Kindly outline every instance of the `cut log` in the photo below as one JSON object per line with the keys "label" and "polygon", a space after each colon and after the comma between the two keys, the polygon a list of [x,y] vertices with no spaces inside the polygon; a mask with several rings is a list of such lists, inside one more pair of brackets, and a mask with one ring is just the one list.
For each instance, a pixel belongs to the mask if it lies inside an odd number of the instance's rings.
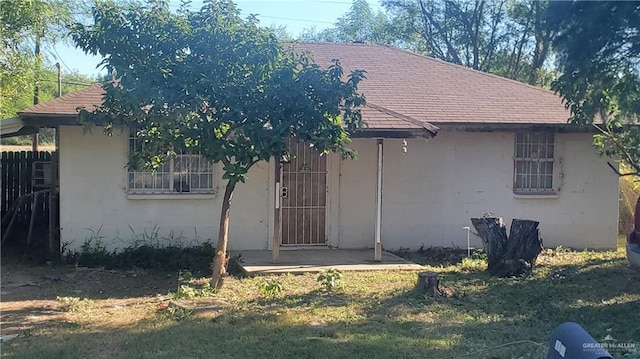
{"label": "cut log", "polygon": [[506,228],[502,220],[497,218],[472,218],[471,221],[477,231],[483,242],[484,248],[488,258],[488,268],[494,267],[502,257],[507,240]]}
{"label": "cut log", "polygon": [[530,220],[513,219],[511,227],[509,237],[507,237],[506,228],[501,218],[472,218],[471,221],[482,239],[488,259],[488,270],[491,274],[501,277],[519,276],[527,274],[532,270],[537,257],[542,249],[542,242],[540,238],[538,228],[539,222]]}
{"label": "cut log", "polygon": [[442,294],[439,288],[439,281],[438,274],[434,272],[420,272],[417,279],[416,290],[421,293],[427,296],[433,297],[437,297]]}
{"label": "cut log", "polygon": [[543,247],[538,228],[540,222],[529,220],[513,219],[510,230],[509,239],[505,251],[505,259],[523,260],[532,267],[534,266],[537,258]]}

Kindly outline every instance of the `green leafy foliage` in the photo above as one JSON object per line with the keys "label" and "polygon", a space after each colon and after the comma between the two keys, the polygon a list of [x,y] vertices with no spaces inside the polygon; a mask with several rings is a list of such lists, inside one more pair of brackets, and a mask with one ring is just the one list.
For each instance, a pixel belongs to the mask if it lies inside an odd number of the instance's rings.
{"label": "green leafy foliage", "polygon": [[562,74],[553,85],[553,89],[561,95],[572,114],[572,122],[580,124],[597,123],[600,131],[595,137],[594,142],[600,149],[602,154],[612,157],[632,167],[627,174],[640,176],[640,131],[637,126],[640,118],[640,69],[637,64],[640,57],[640,2],[616,2],[612,1],[578,2],[553,2],[552,9],[560,30],[555,45]]}
{"label": "green leafy foliage", "polygon": [[334,291],[342,288],[343,282],[342,284],[343,277],[343,273],[339,270],[334,268],[330,268],[321,272],[317,277],[317,281],[323,289],[328,292]]}
{"label": "green leafy foliage", "polygon": [[193,275],[190,271],[186,270],[180,270],[178,276],[178,284],[176,292],[173,293],[173,299],[177,300],[180,299],[189,299],[214,296],[216,290],[212,288],[208,282],[202,283],[195,283]]}
{"label": "green leafy foliage", "polygon": [[156,1],[145,4],[120,5],[108,2],[98,2],[93,9],[93,25],[75,24],[71,28],[71,35],[77,46],[86,52],[103,56],[102,64],[117,80],[102,84],[106,92],[102,107],[92,112],[80,111],[80,121],[92,125],[102,125],[107,132],[119,128],[133,128],[145,145],[140,151],[129,158],[129,166],[156,169],[168,158],[183,150],[200,152],[207,160],[223,163],[223,179],[228,179],[222,201],[220,232],[214,258],[212,283],[220,286],[224,269],[231,199],[237,183],[246,181],[249,170],[255,163],[285,157],[289,139],[294,138],[310,142],[320,153],[337,152],[346,158],[356,156],[347,146],[352,132],[363,126],[359,107],[365,104],[365,98],[357,92],[357,86],[365,76],[365,71],[355,70],[345,76],[338,59],[327,69],[321,68],[305,54],[298,54],[292,49],[283,47],[272,30],[260,27],[254,15],[243,20],[235,4],[226,0],[208,0],[199,11],[191,11],[185,3],[177,12],[171,11],[167,2]]}
{"label": "green leafy foliage", "polygon": [[192,315],[194,311],[193,310],[174,305],[170,303],[163,303],[158,304],[157,312],[156,312],[160,320],[167,320],[180,321],[185,319],[189,319]]}
{"label": "green leafy foliage", "polygon": [[300,41],[323,42],[363,42],[385,44],[396,44],[400,39],[390,19],[381,11],[374,13],[367,0],[354,0],[349,11],[336,20],[334,27],[317,32],[315,28],[305,29],[299,37]]}
{"label": "green leafy foliage", "polygon": [[275,298],[280,296],[284,288],[282,283],[275,279],[265,279],[259,283],[259,288],[260,292],[264,295],[269,298]]}
{"label": "green leafy foliage", "polygon": [[[0,4],[0,59],[0,118],[15,116],[17,111],[33,104],[34,92],[36,84],[42,91],[38,97],[41,102],[55,96],[57,90],[49,91],[45,88],[51,87],[55,88],[55,74],[51,67],[55,62],[49,54],[55,53],[54,48],[57,43],[64,42],[66,33],[65,25],[72,22],[75,12],[83,8],[81,1],[75,0],[70,1],[54,0],[2,0]],[[78,74],[66,75],[67,79],[72,78],[85,77]],[[67,87],[70,91],[74,89]]]}
{"label": "green leafy foliage", "polygon": [[248,170],[255,162],[285,155],[288,138],[294,137],[311,142],[321,152],[338,151],[347,156],[354,154],[345,147],[349,141],[348,133],[362,126],[360,113],[356,108],[364,104],[364,98],[356,92],[357,84],[364,76],[363,71],[354,71],[342,82],[343,70],[337,60],[328,70],[321,69],[306,56],[286,52],[269,29],[260,28],[254,18],[242,19],[236,6],[227,1],[210,1],[199,11],[195,12],[185,9],[175,14],[160,2],[145,6],[134,5],[123,7],[112,4],[98,4],[94,11],[94,25],[75,24],[72,28],[72,35],[77,45],[89,53],[100,54],[105,58],[103,64],[119,80],[115,83],[105,83],[106,94],[102,108],[93,113],[83,112],[81,118],[92,124],[104,124],[108,130],[119,127],[135,127],[146,148],[129,164],[156,167],[177,150],[200,151],[208,160],[224,163],[224,178],[239,182],[245,181]]}
{"label": "green leafy foliage", "polygon": [[131,269],[136,268],[169,271],[177,271],[185,268],[193,273],[203,276],[211,274],[210,262],[215,250],[210,243],[205,243],[199,246],[183,246],[175,245],[163,246],[146,244],[130,246],[118,251],[107,250],[102,239],[97,237],[92,237],[85,242],[79,251],[66,251],[63,255],[63,262],[84,267],[104,267],[108,269]]}
{"label": "green leafy foliage", "polygon": [[463,258],[461,263],[459,265],[462,270],[467,271],[482,271],[487,269],[487,260],[485,259],[481,259],[470,257],[468,258]]}
{"label": "green leafy foliage", "polygon": [[173,299],[190,299],[204,297],[209,297],[215,294],[215,289],[211,288],[209,283],[205,283],[200,287],[195,287],[187,284],[183,284],[179,285],[176,291],[173,295]]}
{"label": "green leafy foliage", "polygon": [[546,65],[551,49],[551,44],[555,34],[555,23],[548,20],[548,9],[549,1],[476,1],[454,0],[435,1],[419,0],[382,0],[382,4],[388,12],[394,35],[399,38],[396,45],[446,61],[536,85],[548,85],[553,71]]}

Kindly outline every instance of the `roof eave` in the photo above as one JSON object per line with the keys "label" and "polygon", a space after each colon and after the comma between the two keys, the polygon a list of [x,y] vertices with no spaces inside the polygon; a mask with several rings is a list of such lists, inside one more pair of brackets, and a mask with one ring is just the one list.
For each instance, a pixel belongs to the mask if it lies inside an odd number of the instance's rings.
{"label": "roof eave", "polygon": [[437,124],[442,130],[470,132],[503,132],[526,131],[547,131],[573,133],[593,133],[598,130],[592,125],[579,125],[567,123],[497,123],[479,122],[475,123],[471,122],[460,123],[456,122],[437,122]]}
{"label": "roof eave", "polygon": [[38,131],[37,127],[26,126],[23,122],[19,117],[12,117],[14,118],[3,119],[0,123],[0,138],[6,138],[37,133]]}
{"label": "roof eave", "polygon": [[19,115],[24,124],[33,127],[53,127],[67,125],[81,125],[78,121],[77,114],[66,114],[44,113],[19,113]]}
{"label": "roof eave", "polygon": [[401,129],[393,128],[395,129],[375,128],[376,129],[368,128],[364,128],[358,130],[351,135],[352,138],[387,138],[391,139],[396,138],[431,138],[436,136],[437,132],[433,132],[429,130],[425,129]]}

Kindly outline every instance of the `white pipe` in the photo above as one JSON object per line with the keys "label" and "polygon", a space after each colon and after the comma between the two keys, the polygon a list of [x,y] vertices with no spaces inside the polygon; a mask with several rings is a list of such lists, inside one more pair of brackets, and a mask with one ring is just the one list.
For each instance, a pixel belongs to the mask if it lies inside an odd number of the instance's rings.
{"label": "white pipe", "polygon": [[281,194],[280,182],[276,182],[275,189],[275,208],[278,209],[280,208]]}
{"label": "white pipe", "polygon": [[471,251],[470,242],[470,227],[468,226],[464,226],[463,229],[467,231],[467,257],[470,257],[470,249]]}
{"label": "white pipe", "polygon": [[381,244],[382,206],[382,191],[383,169],[383,144],[381,139],[378,142],[377,181],[377,187],[376,192],[377,196],[376,201],[376,229],[375,236],[376,244]]}

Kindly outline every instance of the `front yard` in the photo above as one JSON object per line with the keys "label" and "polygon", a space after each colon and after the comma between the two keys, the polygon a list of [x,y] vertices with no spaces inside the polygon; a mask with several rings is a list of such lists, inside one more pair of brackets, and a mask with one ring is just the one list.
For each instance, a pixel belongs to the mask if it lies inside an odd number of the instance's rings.
{"label": "front yard", "polygon": [[[2,263],[2,337],[2,356],[9,358],[439,358],[545,358],[550,332],[563,321],[577,321],[599,341],[608,335],[623,343],[633,343],[640,348],[640,272],[629,268],[623,250],[607,252],[573,252],[560,249],[544,251],[534,274],[526,278],[496,279],[483,272],[479,261],[466,261],[461,264],[424,267],[440,274],[449,296],[436,299],[425,298],[412,290],[416,280],[416,272],[344,272],[343,289],[329,292],[321,291],[314,275],[290,275],[239,279],[228,278],[223,289],[215,295],[215,301],[225,305],[191,313],[169,305],[167,292],[176,290],[177,274],[140,271],[115,271],[69,267],[33,268]],[[265,281],[282,285],[281,295],[270,297]],[[612,354],[618,358],[640,358],[638,353],[620,351]]]}

